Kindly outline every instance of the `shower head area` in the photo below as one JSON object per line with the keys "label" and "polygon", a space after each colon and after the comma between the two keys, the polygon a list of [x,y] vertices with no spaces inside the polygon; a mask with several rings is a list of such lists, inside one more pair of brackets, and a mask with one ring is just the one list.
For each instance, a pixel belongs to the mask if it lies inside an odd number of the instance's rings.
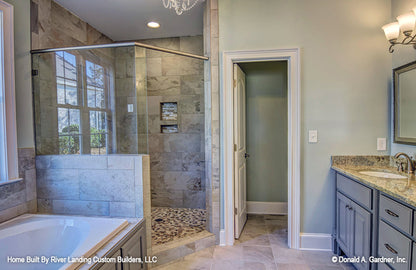
{"label": "shower head area", "polygon": [[[209,59],[203,56],[203,36],[196,37],[164,38],[133,42],[50,49],[32,51],[32,74],[36,151],[39,177],[38,198],[41,210],[59,209],[56,205],[74,203],[81,199],[99,207],[110,197],[109,210],[103,210],[103,215],[111,215],[112,209],[135,216],[138,212],[137,199],[132,199],[136,204],[131,204],[121,196],[116,196],[117,190],[107,190],[108,196],[98,195],[92,199],[84,194],[86,188],[82,186],[82,178],[75,188],[72,179],[86,173],[87,168],[98,169],[101,157],[109,157],[105,168],[110,168],[110,157],[149,155],[151,202],[147,216],[151,217],[153,245],[162,244],[204,231],[206,227],[205,126],[205,106],[204,61]],[[54,179],[61,167],[54,165],[69,158],[77,165],[64,177],[60,171],[58,179]],[[131,167],[134,171],[136,164],[120,163],[114,173],[121,175]],[[60,181],[59,188],[66,188],[66,193],[55,189],[54,181]],[[138,197],[134,190],[130,196]],[[118,193],[129,192],[123,188]],[[181,229],[175,230],[178,225]]]}

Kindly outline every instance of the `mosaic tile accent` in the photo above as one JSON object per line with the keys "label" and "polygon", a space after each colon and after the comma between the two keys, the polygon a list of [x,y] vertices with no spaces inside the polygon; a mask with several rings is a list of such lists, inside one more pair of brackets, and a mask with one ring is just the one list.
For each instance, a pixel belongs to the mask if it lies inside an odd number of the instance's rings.
{"label": "mosaic tile accent", "polygon": [[152,245],[158,245],[182,238],[204,231],[206,224],[206,210],[202,209],[178,208],[152,207]]}

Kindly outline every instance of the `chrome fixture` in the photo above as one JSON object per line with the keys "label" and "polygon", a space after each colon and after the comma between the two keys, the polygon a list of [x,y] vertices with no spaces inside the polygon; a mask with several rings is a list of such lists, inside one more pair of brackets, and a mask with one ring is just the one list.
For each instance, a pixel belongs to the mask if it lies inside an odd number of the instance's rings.
{"label": "chrome fixture", "polygon": [[163,2],[164,7],[167,8],[172,9],[172,8],[176,10],[177,15],[181,15],[184,11],[187,11],[193,8],[200,0],[162,0]]}
{"label": "chrome fixture", "polygon": [[415,170],[415,166],[412,159],[406,154],[402,152],[400,152],[398,153],[393,157],[397,159],[398,158],[401,156],[403,156],[407,159],[408,163],[408,174],[413,174]]}
{"label": "chrome fixture", "polygon": [[415,13],[416,15],[416,6],[411,12],[398,16],[396,22],[390,23],[383,26],[382,28],[388,41],[390,42],[389,52],[393,54],[394,50],[393,47],[398,44],[405,45],[412,45],[416,50],[416,34],[414,30],[415,26],[416,18]]}

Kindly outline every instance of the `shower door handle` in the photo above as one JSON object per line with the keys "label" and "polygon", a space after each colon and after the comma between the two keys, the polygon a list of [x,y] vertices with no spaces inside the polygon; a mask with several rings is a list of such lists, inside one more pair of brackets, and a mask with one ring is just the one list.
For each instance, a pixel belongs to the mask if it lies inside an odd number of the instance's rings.
{"label": "shower door handle", "polygon": [[246,159],[250,157],[251,156],[247,153],[245,153],[244,156]]}

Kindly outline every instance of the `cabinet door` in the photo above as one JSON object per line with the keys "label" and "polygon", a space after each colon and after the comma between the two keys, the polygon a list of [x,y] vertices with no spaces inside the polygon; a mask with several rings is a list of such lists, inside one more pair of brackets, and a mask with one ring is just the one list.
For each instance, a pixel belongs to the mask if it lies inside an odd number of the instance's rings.
{"label": "cabinet door", "polygon": [[[122,270],[121,265],[121,263],[105,263],[98,269],[101,270]],[[121,256],[121,252],[119,251],[112,256],[112,258],[116,258],[120,256]]]}
{"label": "cabinet door", "polygon": [[352,223],[351,212],[349,209],[351,206],[351,201],[340,193],[337,191],[337,241],[340,247],[349,258],[352,254],[351,253],[352,231]]}
{"label": "cabinet door", "polygon": [[[355,203],[351,201],[352,210],[349,210],[352,212],[353,226],[353,235],[352,252],[351,256],[354,257],[364,258],[368,259],[370,255],[371,228],[371,213],[361,207]],[[355,266],[358,270],[365,269],[369,269],[371,263],[361,263],[359,264],[355,264]]]}
{"label": "cabinet door", "polygon": [[[145,249],[145,230],[143,225],[121,248],[123,258],[124,257],[141,258],[144,263],[145,257],[144,259]],[[123,270],[138,270],[147,269],[146,264],[142,263],[123,263]]]}

